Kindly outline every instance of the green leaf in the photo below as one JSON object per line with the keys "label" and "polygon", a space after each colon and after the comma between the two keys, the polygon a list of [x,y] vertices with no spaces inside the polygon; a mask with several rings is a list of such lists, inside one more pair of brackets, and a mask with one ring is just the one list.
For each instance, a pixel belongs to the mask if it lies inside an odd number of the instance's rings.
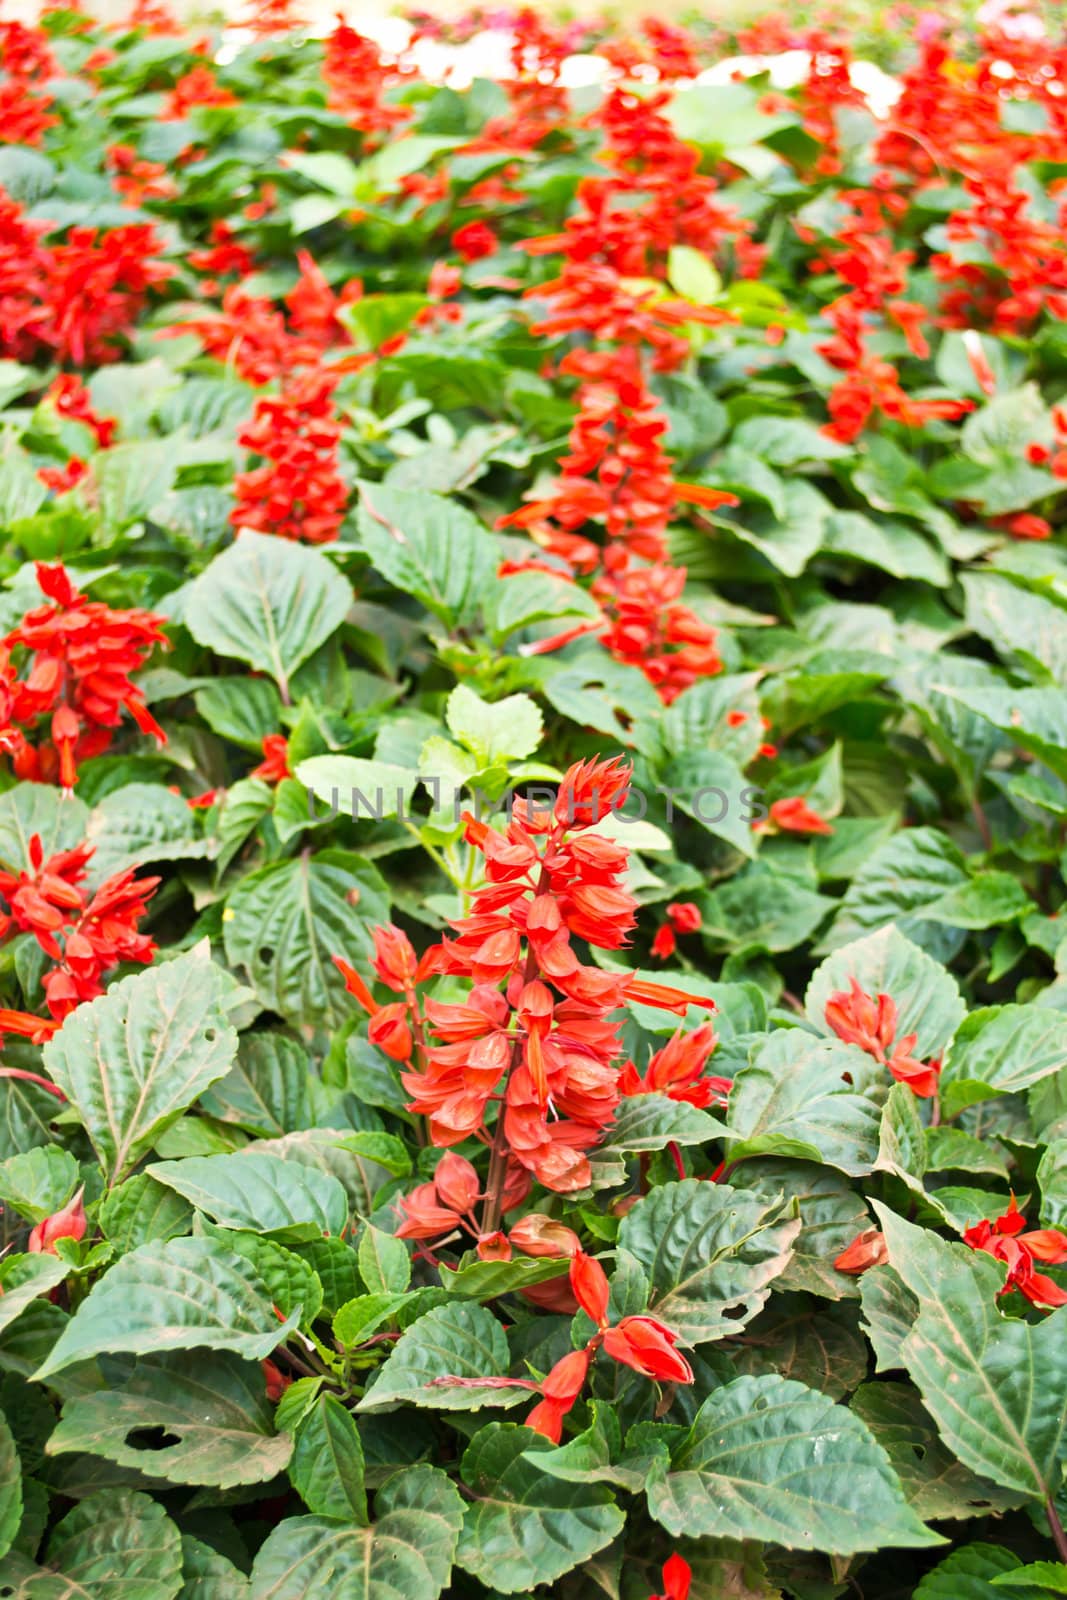
{"label": "green leaf", "polygon": [[681,1145],[703,1145],[727,1133],[724,1125],[706,1112],[686,1102],[671,1099],[665,1094],[651,1093],[635,1095],[620,1101],[602,1150],[630,1153],[645,1153],[664,1149],[671,1142]]}
{"label": "green leaf", "polygon": [[331,957],[336,953],[355,963],[370,953],[372,926],[390,920],[385,885],[377,870],[362,858],[333,850],[274,864],[244,878],[229,896],[224,928],[227,961],[244,971],[261,1004],[298,1026],[313,1022],[335,1027],[350,1012],[352,1003]]}
{"label": "green leaf", "polygon": [[1061,1013],[1030,1005],[986,1006],[970,1013],[961,1024],[949,1048],[942,1075],[942,1095],[945,1114],[951,1116],[964,1107],[997,1095],[1020,1092],[1067,1066],[1067,1046]]}
{"label": "green leaf", "polygon": [[541,1584],[551,1583],[604,1548],[621,1531],[625,1519],[602,1484],[563,1481],[538,1470],[536,1455],[554,1447],[542,1436],[515,1424],[490,1423],[477,1434],[466,1450],[461,1466],[462,1478],[476,1496],[466,1513],[456,1555],[456,1563],[498,1592],[526,1594]]}
{"label": "green leaf", "polygon": [[151,1146],[154,1140],[207,1086],[226,1073],[236,1050],[237,1036],[227,1019],[224,1003],[234,988],[233,980],[211,960],[206,940],[182,956],[114,983],[104,996],[78,1007],[44,1048],[44,1068],[73,1105],[104,1167],[109,1184],[116,1183]]}
{"label": "green leaf", "polygon": [[1067,683],[1067,608],[1052,594],[1036,593],[1001,572],[973,572],[960,575],[966,602],[966,620],[972,630],[990,642],[1009,664],[1016,659],[1033,670],[1030,675],[1049,676],[1060,685]]}
{"label": "green leaf", "polygon": [[360,1274],[366,1286],[371,1292],[402,1293],[407,1289],[411,1274],[411,1262],[407,1247],[403,1241],[369,1224],[361,1232],[357,1252],[357,1258]]}
{"label": "green leaf", "polygon": [[976,1542],[955,1550],[921,1579],[913,1593],[913,1600],[996,1600],[997,1595],[1009,1600],[1037,1600],[1030,1585],[1024,1579],[1017,1585],[1012,1580],[1020,1572],[1019,1557],[1008,1549],[985,1542]]}
{"label": "green leaf", "polygon": [[534,701],[524,694],[511,695],[492,704],[461,683],[450,693],[446,707],[446,721],[450,731],[484,766],[530,756],[537,748],[542,738],[543,724],[541,713]]}
{"label": "green leaf", "polygon": [[209,1546],[187,1534],[182,1534],[182,1542],[184,1583],[177,1600],[249,1600],[249,1580],[232,1562]]}
{"label": "green leaf", "polygon": [[18,1533],[23,1514],[22,1468],[16,1443],[6,1419],[0,1412],[0,1561],[6,1555]]}
{"label": "green leaf", "polygon": [[389,1410],[403,1403],[439,1410],[477,1410],[486,1405],[507,1406],[530,1400],[529,1388],[499,1388],[488,1385],[454,1386],[434,1381],[447,1378],[477,1379],[486,1378],[498,1379],[507,1375],[509,1354],[503,1326],[491,1312],[471,1301],[459,1299],[433,1309],[417,1319],[400,1338],[356,1409],[361,1412]]}
{"label": "green leaf", "polygon": [[674,1453],[669,1471],[659,1461],[653,1466],[648,1487],[649,1511],[672,1535],[750,1537],[794,1548],[849,1554],[864,1550],[943,1543],[909,1508],[886,1455],[858,1416],[799,1383],[770,1374],[760,1377],[742,1377],[713,1392],[703,1404],[688,1434]]}
{"label": "green leaf", "polygon": [[72,1155],[56,1144],[29,1150],[23,1154],[11,1157],[0,1165],[0,1203],[12,1209],[25,1219],[35,1224],[62,1208],[71,1197],[79,1181],[79,1167]]}
{"label": "green leaf", "polygon": [[234,544],[216,557],[184,594],[183,619],[196,641],[222,656],[240,659],[273,678],[284,696],[292,675],[339,627],[353,599],[350,584],[321,552],[298,543],[243,529]]}
{"label": "green leaf", "polygon": [[334,811],[353,820],[370,819],[377,820],[406,814],[418,779],[417,772],[387,763],[340,755],[319,755],[298,763],[294,774],[297,780]]}
{"label": "green leaf", "polygon": [[888,1455],[911,1507],[926,1521],[983,1517],[1017,1506],[1021,1498],[980,1477],[958,1462],[940,1438],[932,1418],[924,1409],[914,1388],[908,1383],[879,1381],[863,1384],[853,1396],[850,1409],[864,1421]]}
{"label": "green leaf", "polygon": [[250,1600],[384,1600],[437,1600],[448,1583],[463,1516],[463,1501],[444,1473],[423,1464],[396,1473],[376,1494],[376,1522],[364,1529],[326,1517],[289,1518],[277,1525],[259,1549],[253,1566]]}
{"label": "green leaf", "polygon": [[745,856],[754,856],[755,846],[751,823],[755,813],[751,804],[759,795],[733,760],[719,751],[683,752],[671,765],[671,790],[674,804],[711,834],[724,840]]}
{"label": "green leaf", "polygon": [[595,620],[600,616],[599,607],[589,594],[572,581],[550,573],[537,571],[517,573],[495,581],[484,599],[485,621],[494,644],[501,645],[515,631],[544,622],[567,618]]}
{"label": "green leaf", "polygon": [[1009,1588],[1014,1584],[1034,1585],[1057,1594],[1067,1594],[1067,1564],[1044,1561],[1037,1561],[1020,1567],[1016,1566],[989,1579],[998,1589]]}
{"label": "green leaf", "polygon": [[199,857],[207,854],[208,842],[195,836],[194,814],[183,797],[173,793],[162,784],[134,783],[108,793],[93,809],[86,824],[86,839],[95,849],[89,872],[89,883],[95,888],[112,875],[130,867],[152,862]]}
{"label": "green leaf", "polygon": [[441,1287],[447,1293],[485,1301],[564,1275],[570,1264],[565,1260],[516,1257],[509,1261],[481,1261],[472,1252],[463,1258],[456,1270],[441,1270]]}
{"label": "green leaf", "polygon": [[180,1238],[144,1244],[120,1259],[91,1289],[35,1376],[41,1380],[75,1363],[105,1353],[158,1354],[170,1350],[204,1348],[228,1350],[252,1360],[263,1359],[292,1332],[300,1319],[295,1314],[281,1324],[275,1316],[267,1287],[251,1265],[222,1243],[206,1238]]}
{"label": "green leaf", "polygon": [[155,1163],[147,1169],[150,1176],[178,1193],[221,1226],[272,1236],[280,1242],[296,1243],[329,1234],[340,1235],[348,1221],[348,1199],[338,1179],[252,1148],[242,1153]]}
{"label": "green leaf", "polygon": [[877,850],[849,885],[838,912],[824,940],[824,947],[834,950],[892,922],[901,932],[926,948],[941,935],[936,928],[932,936],[923,922],[924,910],[969,881],[962,854],[948,836],[933,827],[914,827],[896,834]]}
{"label": "green leaf", "polygon": [[1060,1399],[1067,1380],[1067,1347],[1063,1339],[1064,1313],[1054,1313],[1035,1326],[1002,1317],[995,1300],[1004,1282],[1004,1267],[991,1257],[906,1222],[875,1201],[892,1267],[917,1301],[918,1311],[898,1350],[946,1444],[971,1471],[1043,1503],[1060,1483],[1059,1461],[1067,1418]]}
{"label": "green leaf", "polygon": [[787,417],[762,413],[747,418],[735,428],[730,442],[777,467],[791,467],[803,462],[833,460],[849,455],[849,448],[824,433],[817,424],[803,417]]}
{"label": "green leaf", "polygon": [[45,857],[73,847],[84,839],[89,813],[84,803],[72,792],[41,783],[19,783],[0,796],[0,861],[17,872],[30,869],[29,842],[34,833],[40,835]]}
{"label": "green leaf", "polygon": [[0,1263],[0,1333],[16,1321],[33,1301],[42,1295],[48,1293],[66,1278],[70,1267],[58,1257],[37,1253],[8,1255]]}
{"label": "green leaf", "polygon": [[197,713],[213,731],[228,740],[258,754],[266,735],[277,732],[281,726],[281,698],[273,682],[266,678],[240,676],[221,678],[198,689],[193,697]]}
{"label": "green leaf", "polygon": [[936,686],[945,697],[958,702],[1009,736],[1013,743],[1037,757],[1060,778],[1067,780],[1067,692],[1060,688],[996,689],[971,690],[945,684]]}
{"label": "green leaf", "polygon": [[942,1056],[965,1015],[965,1007],[954,978],[940,964],[904,936],[894,925],[838,948],[815,971],[805,997],[805,1014],[821,1033],[831,1032],[825,1020],[825,1006],[835,992],[850,993],[850,978],[855,977],[862,988],[873,997],[884,992],[894,1000],[898,1013],[898,1035],[917,1034],[916,1053],[922,1058]]}
{"label": "green leaf", "polygon": [[92,1600],[174,1600],[182,1584],[182,1548],[178,1530],[160,1505],[145,1494],[121,1488],[96,1493],[79,1502],[53,1530],[47,1549],[49,1567],[60,1574],[62,1584],[72,1586],[46,1592],[27,1587],[27,1600],[47,1592],[47,1600],[60,1600],[60,1596],[92,1595]]}
{"label": "green leaf", "polygon": [[473,619],[493,585],[497,560],[493,537],[471,513],[452,500],[425,492],[392,489],[382,484],[362,484],[358,523],[362,544],[378,572],[393,586],[415,597],[448,628]]}
{"label": "green leaf", "polygon": [[627,1213],[619,1230],[618,1245],[637,1259],[648,1274],[650,1307],[657,1317],[676,1332],[683,1344],[699,1344],[733,1334],[760,1310],[770,1294],[769,1284],[784,1270],[801,1223],[796,1215],[783,1214],[782,1205],[725,1185],[691,1179],[656,1187]]}
{"label": "green leaf", "polygon": [[734,1138],[728,1149],[728,1160],[733,1163],[753,1155],[776,1155],[823,1162],[853,1176],[870,1172],[878,1156],[881,1108],[890,1083],[885,1069],[856,1047],[829,1040],[814,1040],[795,1029],[769,1035],[754,1047],[750,1060],[735,1076],[725,1120]]}
{"label": "green leaf", "polygon": [[118,530],[148,516],[173,486],[178,466],[173,441],[137,440],[114,445],[96,457],[93,468],[101,516],[110,529]]}
{"label": "green leaf", "polygon": [[102,1232],[115,1246],[117,1253],[125,1253],[150,1240],[163,1240],[190,1232],[194,1211],[183,1198],[144,1173],[138,1173],[111,1189],[100,1205],[98,1220]]}
{"label": "green leaf", "polygon": [[310,1511],[319,1515],[366,1525],[368,1518],[364,1474],[364,1460],[359,1431],[355,1420],[335,1396],[323,1393],[298,1426],[289,1470],[291,1481]]}
{"label": "green leaf", "polygon": [[333,1336],[343,1348],[354,1349],[364,1342],[385,1322],[393,1318],[406,1299],[405,1292],[395,1293],[378,1292],[355,1296],[342,1305],[333,1319]]}
{"label": "green leaf", "polygon": [[227,1076],[214,1084],[200,1098],[201,1108],[213,1118],[242,1127],[249,1132],[269,1137],[308,1127],[315,1121],[310,1104],[310,1064],[307,1052],[299,1040],[279,1031],[254,1031],[241,1034],[236,1061]]}
{"label": "green leaf", "polygon": [[712,305],[722,293],[722,278],[712,262],[703,252],[687,245],[672,245],[668,252],[667,275],[669,283],[678,295],[700,305]]}
{"label": "green leaf", "polygon": [[50,1456],[79,1451],[179,1484],[204,1484],[223,1489],[266,1481],[285,1470],[293,1447],[290,1436],[276,1433],[261,1368],[234,1355],[220,1351],[191,1361],[185,1353],[145,1355],[133,1364],[122,1384],[69,1399],[47,1446]]}

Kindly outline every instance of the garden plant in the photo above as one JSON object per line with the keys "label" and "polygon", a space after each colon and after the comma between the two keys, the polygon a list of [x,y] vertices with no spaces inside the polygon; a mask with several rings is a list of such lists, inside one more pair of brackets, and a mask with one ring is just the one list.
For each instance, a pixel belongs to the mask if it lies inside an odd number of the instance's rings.
{"label": "garden plant", "polygon": [[[493,78],[425,75],[413,45],[461,46],[488,19],[413,19],[412,45],[390,54],[344,21],[313,37],[287,0],[265,0],[239,33],[180,24],[155,0],[114,25],[66,8],[0,27],[0,1594],[22,1600],[1035,1600],[1067,1589],[1067,434],[1067,41],[1019,6],[976,20],[902,6],[881,15],[886,104],[867,100],[847,18],[568,23],[528,11],[488,20],[511,39],[510,70]],[[804,52],[795,85],[718,69],[731,57]]]}

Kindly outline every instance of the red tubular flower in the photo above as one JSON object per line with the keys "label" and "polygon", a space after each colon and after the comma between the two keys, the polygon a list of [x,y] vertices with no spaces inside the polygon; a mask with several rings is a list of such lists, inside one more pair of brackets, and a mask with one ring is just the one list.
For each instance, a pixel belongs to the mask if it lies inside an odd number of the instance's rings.
{"label": "red tubular flower", "polygon": [[650,1600],[689,1600],[692,1575],[692,1571],[688,1563],[678,1553],[674,1553],[664,1565],[662,1573],[663,1593],[658,1596],[650,1596]]}
{"label": "red tubular flower", "polygon": [[498,247],[498,241],[494,232],[484,221],[476,220],[463,225],[453,233],[451,240],[453,246],[466,262],[472,262],[494,254]]}
{"label": "red tubular flower", "polygon": [[833,993],[825,1006],[824,1015],[827,1024],[837,1036],[847,1043],[854,1044],[884,1063],[892,1047],[897,1025],[897,1007],[890,996],[880,993],[875,999],[865,992],[855,977],[849,977],[850,991]]}
{"label": "red tubular flower", "polygon": [[549,1372],[542,1385],[543,1400],[536,1406],[526,1419],[525,1425],[559,1443],[561,1438],[563,1419],[576,1403],[584,1386],[592,1356],[590,1349],[568,1352]]}
{"label": "red tubular flower", "polygon": [[443,1204],[459,1214],[470,1212],[479,1197],[480,1187],[478,1175],[471,1163],[452,1152],[447,1152],[440,1160],[434,1172],[434,1186]]}
{"label": "red tubular flower", "polygon": [[580,1307],[600,1329],[606,1328],[609,1297],[609,1286],[605,1273],[597,1260],[580,1250],[571,1258],[569,1273],[570,1284]]}
{"label": "red tubular flower", "polygon": [[247,527],[276,536],[313,543],[331,542],[338,536],[349,493],[338,471],[340,427],[335,418],[332,397],[338,381],[337,375],[312,370],[289,380],[278,397],[258,399],[252,421],[238,435],[238,442],[265,459],[263,465],[238,475],[234,482],[235,505],[229,519],[236,528]]}
{"label": "red tubular flower", "polygon": [[535,1258],[546,1257],[550,1258],[575,1257],[580,1251],[580,1242],[576,1233],[565,1225],[543,1214],[530,1212],[510,1229],[510,1242],[525,1254]]}
{"label": "red tubular flower", "polygon": [[627,1097],[638,1094],[661,1093],[676,1101],[684,1101],[703,1108],[715,1103],[724,1104],[732,1086],[732,1080],[720,1077],[703,1077],[704,1069],[718,1042],[713,1026],[708,1022],[690,1034],[676,1033],[668,1043],[653,1055],[643,1078],[639,1076],[632,1062],[628,1062],[620,1075],[620,1092]]}
{"label": "red tubular flower", "polygon": [[657,931],[653,939],[650,949],[650,953],[656,960],[668,960],[675,953],[677,940],[673,928],[668,924],[663,924]]}
{"label": "red tubular flower", "polygon": [[769,809],[770,822],[783,831],[811,835],[831,835],[834,831],[832,825],[809,806],[801,796],[793,796],[773,802]]}
{"label": "red tubular flower", "polygon": [[603,1348],[608,1356],[645,1376],[661,1381],[687,1384],[693,1382],[693,1372],[687,1361],[676,1350],[677,1335],[652,1316],[627,1316],[604,1333]]}
{"label": "red tubular flower", "polygon": [[76,760],[101,753],[109,747],[112,730],[120,725],[123,710],[128,711],[140,729],[165,743],[165,734],[146,707],[142,693],[130,680],[155,645],[167,643],[161,629],[163,618],[144,610],[114,610],[101,603],[90,601],[75,589],[62,565],[36,564],[37,581],[51,603],[28,612],[2,642],[5,653],[24,648],[32,657],[27,677],[14,683],[9,720],[27,727],[47,716],[50,720],[50,745],[37,752],[32,766],[23,754],[19,776],[41,778],[58,774],[65,788],[76,782]]}
{"label": "red tubular flower", "polygon": [[1057,1229],[1026,1231],[1025,1218],[1019,1213],[1013,1193],[1006,1213],[992,1222],[984,1220],[967,1229],[963,1236],[964,1242],[973,1248],[990,1254],[1007,1265],[1008,1272],[1001,1296],[1017,1288],[1032,1304],[1045,1308],[1054,1308],[1067,1304],[1067,1293],[1047,1275],[1034,1270],[1034,1260],[1054,1264],[1067,1263],[1067,1235]]}
{"label": "red tubular flower", "polygon": [[667,905],[667,916],[675,931],[681,934],[689,934],[699,931],[702,926],[702,915],[698,906],[691,902],[675,902]]}
{"label": "red tubular flower", "polygon": [[70,1201],[62,1208],[36,1225],[30,1233],[26,1248],[29,1253],[56,1254],[56,1240],[68,1238],[78,1242],[84,1237],[87,1227],[87,1220],[83,1205],[84,1187],[80,1187]]}
{"label": "red tubular flower", "polygon": [[857,1276],[873,1267],[885,1264],[888,1260],[888,1252],[884,1235],[877,1228],[869,1228],[860,1232],[852,1242],[834,1260],[834,1269],[843,1274]]}
{"label": "red tubular flower", "polygon": [[267,1398],[273,1403],[277,1403],[294,1380],[288,1375],[283,1373],[268,1357],[260,1362],[265,1381]]}
{"label": "red tubular flower", "polygon": [[93,434],[100,449],[107,449],[113,442],[118,423],[116,418],[99,416],[93,411],[88,390],[74,374],[61,374],[54,379],[44,398],[52,404],[59,415],[84,424]]}
{"label": "red tubular flower", "polygon": [[441,1204],[435,1183],[429,1182],[418,1186],[400,1202],[404,1217],[402,1225],[397,1229],[396,1236],[400,1238],[431,1239],[453,1231],[460,1226],[462,1219],[455,1211]]}
{"label": "red tubular flower", "polygon": [[912,1033],[895,1043],[893,1052],[886,1064],[890,1073],[895,1080],[906,1084],[918,1098],[931,1098],[937,1094],[941,1067],[941,1060],[936,1057],[925,1063],[913,1057],[910,1053],[916,1043],[917,1035]]}
{"label": "red tubular flower", "polygon": [[283,734],[267,734],[262,742],[263,761],[252,770],[249,776],[272,785],[291,775],[288,762],[288,741]]}
{"label": "red tubular flower", "polygon": [[377,1008],[368,1025],[368,1038],[392,1060],[405,1062],[411,1059],[414,1041],[408,1019],[408,1007],[406,1002],[397,1002]]}

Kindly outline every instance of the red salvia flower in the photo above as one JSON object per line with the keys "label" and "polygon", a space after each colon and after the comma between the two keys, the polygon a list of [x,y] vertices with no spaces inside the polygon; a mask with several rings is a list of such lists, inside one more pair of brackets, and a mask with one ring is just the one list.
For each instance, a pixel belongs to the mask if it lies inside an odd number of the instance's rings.
{"label": "red salvia flower", "polygon": [[675,1552],[665,1563],[662,1571],[663,1593],[657,1596],[650,1596],[650,1600],[689,1600],[692,1575],[691,1568],[684,1558]]}
{"label": "red salvia flower", "polygon": [[278,783],[290,775],[288,760],[288,741],[283,734],[268,734],[264,738],[261,746],[264,760],[252,770],[249,776],[273,785]]}
{"label": "red salvia flower", "polygon": [[983,1220],[967,1229],[963,1236],[964,1242],[973,1248],[990,1254],[1007,1265],[1008,1272],[1002,1295],[1018,1289],[1032,1304],[1049,1309],[1067,1304],[1067,1293],[1047,1275],[1035,1270],[1034,1262],[1061,1264],[1067,1262],[1067,1235],[1057,1229],[1026,1231],[1026,1224],[1012,1194],[1007,1212],[992,1222]]}
{"label": "red salvia flower", "polygon": [[885,1264],[888,1260],[888,1251],[884,1235],[877,1228],[869,1228],[860,1232],[852,1242],[834,1259],[834,1269],[843,1274],[857,1276],[873,1267]]}
{"label": "red salvia flower", "polygon": [[852,976],[849,991],[833,993],[824,1008],[825,1022],[839,1038],[864,1050],[886,1066],[895,1080],[905,1083],[918,1098],[931,1098],[937,1094],[941,1062],[936,1057],[924,1063],[911,1055],[917,1039],[916,1032],[897,1039],[897,1008],[891,997],[880,992],[876,998],[866,993]]}
{"label": "red salvia flower", "polygon": [[689,1384],[693,1381],[693,1372],[688,1362],[676,1351],[677,1335],[654,1317],[638,1315],[625,1317],[604,1333],[603,1348],[607,1355],[643,1375],[659,1381]]}
{"label": "red salvia flower", "polygon": [[263,458],[263,465],[238,475],[234,483],[235,505],[229,519],[236,526],[307,543],[327,543],[338,537],[349,493],[338,469],[341,429],[335,415],[332,398],[338,377],[321,371],[310,371],[292,379],[277,397],[258,399],[252,421],[238,434],[238,442]]}
{"label": "red salvia flower", "polygon": [[781,831],[809,835],[831,835],[834,831],[832,825],[809,806],[802,796],[793,796],[773,802],[769,809],[770,822]]}

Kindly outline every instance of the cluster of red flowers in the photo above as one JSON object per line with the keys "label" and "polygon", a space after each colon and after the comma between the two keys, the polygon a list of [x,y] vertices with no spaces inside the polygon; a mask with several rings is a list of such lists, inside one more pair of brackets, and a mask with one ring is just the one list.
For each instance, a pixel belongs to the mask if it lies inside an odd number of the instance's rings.
{"label": "cluster of red flowers", "polygon": [[264,458],[262,465],[238,475],[234,484],[235,504],[229,518],[235,527],[244,527],[290,539],[323,544],[336,538],[344,516],[349,491],[338,470],[341,429],[335,418],[332,399],[338,378],[323,369],[315,369],[299,374],[283,386],[279,395],[258,398],[253,418],[238,434],[238,443]]}
{"label": "cluster of red flowers", "polygon": [[[560,362],[560,373],[578,379],[577,413],[555,487],[502,520],[502,525],[523,526],[540,546],[585,574],[603,568],[594,588],[605,618],[599,641],[617,659],[640,667],[668,703],[695,680],[721,670],[713,629],[680,601],[686,573],[669,565],[666,537],[669,522],[680,501],[708,508],[738,503],[731,493],[676,481],[664,443],[668,422],[649,385],[645,352],[660,371],[676,367],[689,355],[685,324],[728,321],[727,313],[635,287],[634,279],[665,279],[670,248],[682,243],[714,256],[729,242],[742,274],[758,271],[760,252],[748,239],[748,226],[718,202],[714,180],[698,172],[699,151],[677,138],[663,113],[669,94],[643,99],[620,87],[613,90],[594,120],[605,131],[607,176],[583,178],[578,191],[579,208],[559,234],[528,241],[524,247],[534,254],[562,254],[565,261],[558,277],[527,292],[550,307],[532,331],[549,338],[582,333],[608,347],[572,349]],[[601,528],[602,546],[584,530]]]}
{"label": "cluster of red flowers", "polygon": [[0,144],[39,146],[46,131],[61,120],[49,110],[53,103],[52,96],[42,89],[43,83],[59,72],[44,36],[17,21],[0,22]]}
{"label": "cluster of red flowers", "polygon": [[[142,609],[115,610],[100,602],[90,601],[75,588],[62,565],[36,564],[38,584],[50,602],[28,612],[0,644],[0,747],[9,753],[18,778],[59,782],[66,788],[76,783],[77,762],[107,751],[124,709],[142,731],[165,743],[165,734],[145,705],[143,694],[129,679],[157,644],[165,643],[161,617]],[[27,652],[28,666],[25,676],[19,677],[15,664],[20,652]],[[49,718],[46,736],[38,725]]]}
{"label": "cluster of red flowers", "polygon": [[[55,1026],[81,1003],[103,994],[102,976],[123,961],[148,963],[157,949],[150,937],[136,930],[159,878],[136,879],[133,867],[112,876],[88,898],[82,883],[94,848],[86,843],[45,858],[39,834],[29,840],[29,869],[20,872],[0,871],[0,936],[29,932],[54,965],[41,979],[48,1010]],[[22,1032],[36,1038],[50,1030],[50,1024],[28,1015],[21,1026],[11,1020],[20,1014],[5,1012],[0,1013],[0,1032]]]}
{"label": "cluster of red flowers", "polygon": [[[625,802],[630,770],[618,761],[579,763],[565,775],[553,811],[544,813],[517,799],[505,834],[468,815],[465,836],[485,860],[485,883],[472,894],[470,914],[450,924],[458,937],[440,942],[417,963],[407,938],[397,930],[378,931],[375,971],[404,1001],[379,1008],[356,971],[339,961],[350,989],[371,1014],[370,1038],[408,1069],[402,1074],[412,1110],[428,1117],[432,1143],[448,1148],[473,1137],[492,1147],[493,1155],[482,1233],[495,1231],[505,1189],[513,1206],[521,1202],[533,1177],[547,1188],[564,1193],[589,1185],[588,1153],[613,1117],[619,1097],[619,1025],[610,1018],[629,997],[682,1014],[694,998],[671,988],[584,964],[572,946],[574,937],[608,950],[620,948],[633,925],[636,902],[618,883],[629,852],[591,829],[594,823]],[[474,984],[464,1005],[417,997],[416,983],[439,972],[470,978]],[[495,1130],[488,1133],[485,1116],[491,1103],[498,1106]]]}
{"label": "cluster of red flowers", "polygon": [[325,41],[322,75],[329,89],[329,109],[342,114],[352,127],[372,139],[366,148],[372,148],[374,137],[388,133],[412,116],[411,107],[386,102],[385,90],[399,79],[398,71],[384,63],[377,45],[340,20]]}
{"label": "cluster of red flowers", "polygon": [[21,207],[0,190],[0,355],[28,362],[43,357],[77,365],[97,365],[118,359],[122,351],[122,338],[141,315],[150,290],[170,278],[174,268],[158,258],[162,247],[150,224],[129,225],[107,230],[82,227],[70,228],[63,243],[47,244],[42,241],[51,224],[27,219]]}
{"label": "cluster of red flowers", "polygon": [[839,1038],[864,1050],[887,1068],[894,1079],[906,1084],[918,1098],[931,1098],[937,1094],[941,1062],[935,1058],[923,1063],[912,1055],[917,1038],[915,1032],[897,1039],[898,1013],[896,1004],[889,995],[880,992],[875,998],[864,991],[856,978],[851,977],[849,992],[835,992],[826,1003],[824,1014],[826,1023]]}
{"label": "cluster of red flowers", "polygon": [[73,374],[61,374],[53,381],[45,396],[60,416],[82,423],[92,432],[100,449],[108,449],[112,443],[118,423],[116,418],[99,416],[92,408],[89,392],[82,382]]}

